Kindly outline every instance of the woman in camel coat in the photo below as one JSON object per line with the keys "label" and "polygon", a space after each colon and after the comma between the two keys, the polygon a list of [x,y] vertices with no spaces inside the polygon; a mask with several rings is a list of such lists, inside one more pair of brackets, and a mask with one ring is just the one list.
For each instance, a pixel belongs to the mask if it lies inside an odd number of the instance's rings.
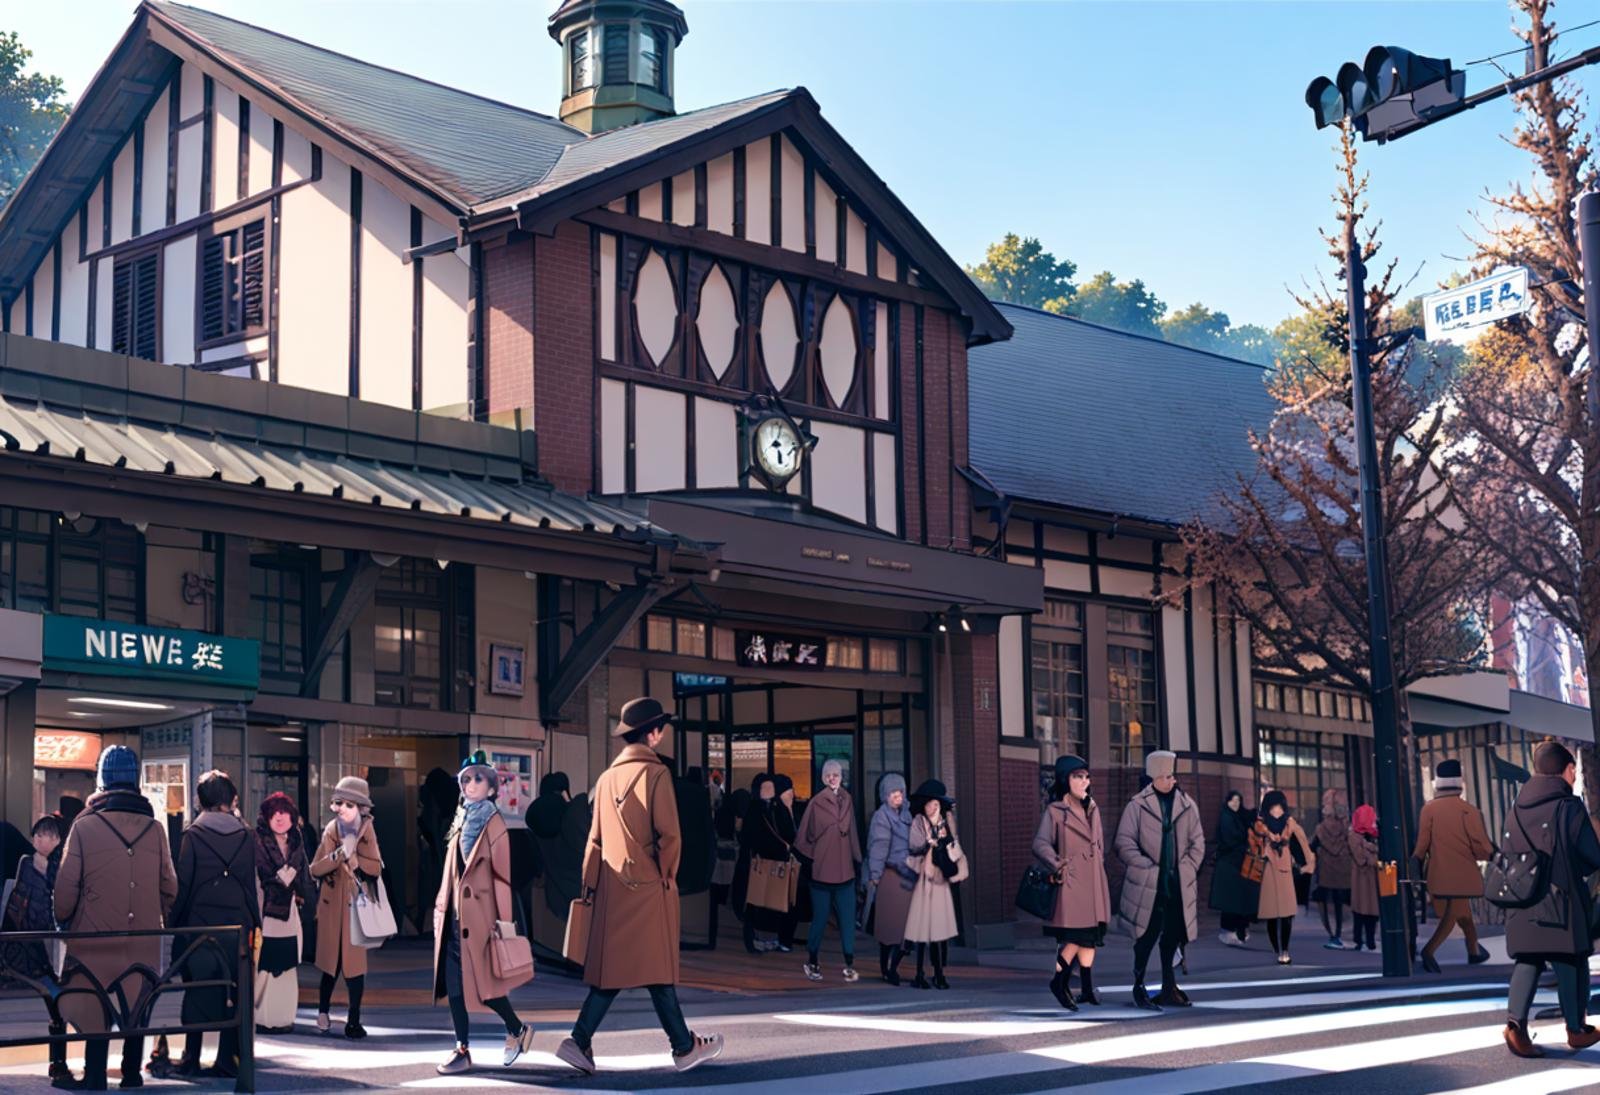
{"label": "woman in camel coat", "polygon": [[1316,859],[1302,828],[1288,812],[1286,798],[1282,791],[1272,790],[1264,796],[1254,830],[1265,846],[1266,864],[1261,887],[1258,917],[1267,922],[1269,935],[1280,964],[1290,964],[1289,943],[1298,903],[1294,879],[1295,864],[1290,843],[1298,843],[1306,861],[1303,870],[1307,873],[1315,871]]}
{"label": "woman in camel coat", "polygon": [[1104,944],[1110,913],[1109,887],[1104,868],[1104,839],[1101,813],[1090,793],[1090,776],[1085,762],[1075,755],[1060,756],[1055,763],[1054,800],[1046,807],[1032,845],[1033,854],[1061,884],[1053,913],[1043,929],[1059,943],[1055,975],[1049,984],[1052,992],[1065,1009],[1078,1010],[1068,982],[1074,961],[1080,969],[1083,1001],[1094,1005],[1101,1002],[1093,987],[1092,971],[1097,949]]}
{"label": "woman in camel coat", "polygon": [[465,1072],[473,1066],[469,1050],[469,1011],[496,1013],[507,1027],[503,1065],[508,1067],[532,1045],[533,1029],[521,1021],[507,998],[510,991],[534,977],[531,963],[523,974],[497,977],[491,952],[499,921],[514,926],[511,878],[511,852],[507,827],[497,808],[498,776],[481,749],[468,758],[457,776],[463,797],[448,837],[444,874],[434,907],[433,1001],[448,998],[456,1041],[455,1053],[436,1070],[443,1075]]}
{"label": "woman in camel coat", "polygon": [[355,1040],[367,1034],[360,1023],[360,1008],[367,965],[366,949],[353,944],[350,932],[350,909],[358,877],[364,886],[380,879],[383,866],[371,818],[371,802],[367,781],[356,776],[340,779],[331,798],[336,817],[327,825],[310,867],[311,875],[322,882],[316,912],[318,926],[316,964],[321,972],[317,1029],[324,1034],[332,1032],[329,1010],[333,988],[339,975],[344,976],[349,997],[349,1010],[344,1035]]}
{"label": "woman in camel coat", "polygon": [[[951,811],[955,799],[948,797],[943,782],[929,779],[923,782],[911,797],[914,818],[910,832],[908,864],[918,875],[911,897],[904,933],[904,941],[916,944],[918,971],[912,987],[926,989],[931,985],[924,975],[924,957],[931,950],[934,972],[931,987],[941,989],[949,988],[944,972],[948,953],[948,940],[957,934],[952,884],[967,878],[968,868],[965,856],[961,852]],[[948,878],[939,865],[941,855],[953,859],[958,870]]]}

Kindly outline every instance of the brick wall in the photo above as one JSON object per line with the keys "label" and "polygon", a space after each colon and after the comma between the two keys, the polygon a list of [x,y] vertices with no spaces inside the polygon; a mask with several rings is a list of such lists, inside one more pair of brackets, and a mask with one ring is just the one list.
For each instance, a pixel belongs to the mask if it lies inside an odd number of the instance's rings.
{"label": "brick wall", "polygon": [[951,497],[949,472],[952,454],[951,447],[950,395],[951,377],[949,334],[945,314],[930,309],[924,311],[923,340],[923,377],[922,404],[924,416],[924,472],[926,476],[927,544],[942,549],[951,543]]}
{"label": "brick wall", "polygon": [[536,271],[534,293],[537,338],[534,359],[534,404],[541,473],[561,490],[586,493],[593,485],[594,441],[597,429],[594,380],[595,360],[590,231],[576,222],[563,222],[552,237],[538,237],[534,245]]}
{"label": "brick wall", "polygon": [[485,243],[482,249],[484,299],[479,305],[484,309],[486,393],[489,413],[496,416],[533,408],[534,320],[533,246],[528,238],[512,242],[494,241]]}
{"label": "brick wall", "polygon": [[996,636],[950,634],[947,640],[951,643],[952,725],[956,763],[957,816],[967,821],[958,824],[963,846],[971,856],[971,908],[977,923],[994,923],[1009,919],[1010,896],[1002,897],[1004,831],[994,820],[999,816],[1005,785],[1001,782],[998,714],[996,700],[998,654]]}
{"label": "brick wall", "polygon": [[1031,844],[1038,825],[1042,803],[1038,792],[1039,770],[1036,762],[1002,758],[1000,766],[1002,794],[998,803],[1001,844],[1000,898],[1005,905],[1007,916],[1021,916],[1012,905],[1023,872],[1032,861]]}
{"label": "brick wall", "polygon": [[952,546],[959,550],[971,550],[971,509],[968,481],[956,472],[958,468],[965,468],[968,463],[968,429],[967,322],[955,314],[945,314],[949,335],[951,461],[948,472],[954,512],[954,523],[951,530]]}
{"label": "brick wall", "polygon": [[899,309],[900,324],[899,357],[901,444],[902,490],[904,501],[905,526],[903,534],[907,540],[920,541],[922,533],[922,519],[919,490],[920,478],[920,448],[917,424],[918,408],[916,354],[916,308],[903,303]]}

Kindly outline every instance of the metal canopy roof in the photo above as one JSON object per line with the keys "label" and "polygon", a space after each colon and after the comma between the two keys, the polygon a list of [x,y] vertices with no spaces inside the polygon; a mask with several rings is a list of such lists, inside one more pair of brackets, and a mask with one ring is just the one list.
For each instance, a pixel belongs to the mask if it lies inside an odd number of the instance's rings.
{"label": "metal canopy roof", "polygon": [[341,499],[352,503],[561,531],[598,534],[637,541],[675,542],[675,538],[642,519],[601,502],[560,492],[536,477],[531,467],[532,433],[447,419],[241,378],[224,377],[4,334],[0,339],[0,456],[22,452],[137,472],[223,482],[277,492]]}

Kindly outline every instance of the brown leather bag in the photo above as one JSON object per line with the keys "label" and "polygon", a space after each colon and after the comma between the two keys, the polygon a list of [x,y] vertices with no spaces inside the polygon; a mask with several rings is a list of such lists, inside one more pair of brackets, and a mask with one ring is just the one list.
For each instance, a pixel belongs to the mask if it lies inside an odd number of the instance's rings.
{"label": "brown leather bag", "polygon": [[1265,843],[1253,828],[1248,835],[1248,848],[1242,860],[1239,873],[1241,877],[1247,881],[1258,883],[1263,882],[1266,868]]}
{"label": "brown leather bag", "polygon": [[564,936],[562,952],[569,961],[581,967],[585,965],[593,919],[594,907],[592,897],[573,899],[570,904]]}
{"label": "brown leather bag", "polygon": [[532,978],[534,970],[530,939],[517,933],[514,922],[498,921],[491,939],[490,955],[494,973],[497,980],[523,983]]}

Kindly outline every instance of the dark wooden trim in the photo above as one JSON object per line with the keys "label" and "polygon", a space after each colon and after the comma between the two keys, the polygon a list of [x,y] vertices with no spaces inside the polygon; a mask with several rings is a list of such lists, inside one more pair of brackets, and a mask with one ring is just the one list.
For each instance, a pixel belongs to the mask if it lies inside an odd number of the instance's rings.
{"label": "dark wooden trim", "polygon": [[916,471],[919,502],[919,541],[925,545],[929,543],[928,534],[929,518],[927,504],[927,480],[926,423],[924,389],[924,310],[920,305],[915,308],[914,321],[914,379],[917,409],[916,429],[918,450]]}
{"label": "dark wooden trim", "polygon": [[769,175],[770,197],[770,220],[769,229],[770,245],[775,249],[782,247],[782,222],[781,209],[782,195],[781,176],[781,134],[775,132],[769,136],[770,162]]}
{"label": "dark wooden trim", "polygon": [[634,190],[627,193],[624,198],[624,210],[627,215],[635,218],[639,217],[639,194],[638,190]]}
{"label": "dark wooden trim", "polygon": [[36,276],[29,278],[25,284],[24,301],[25,312],[24,317],[24,334],[29,337],[34,337],[34,288]]}
{"label": "dark wooden trim", "polygon": [[51,313],[51,341],[60,341],[60,318],[62,251],[59,238],[52,250],[52,290]]}
{"label": "dark wooden trim", "polygon": [[866,238],[866,261],[865,266],[868,277],[878,278],[877,263],[878,235],[876,225],[868,220]]}
{"label": "dark wooden trim", "polygon": [[697,397],[691,393],[684,395],[685,409],[685,429],[686,449],[685,488],[691,490],[697,489],[697,428],[696,411]]}
{"label": "dark wooden trim", "polygon": [[214,167],[213,162],[215,127],[214,82],[211,76],[205,74],[202,78],[203,103],[202,108],[202,151],[200,209],[202,213],[209,212],[214,204]]}
{"label": "dark wooden trim", "polygon": [[10,302],[0,300],[0,332],[10,333],[11,329],[11,316],[12,306],[15,298]]}
{"label": "dark wooden trim", "polygon": [[141,250],[154,243],[167,242],[194,233],[205,231],[208,227],[242,216],[273,200],[282,194],[309,184],[314,180],[306,179],[268,190],[236,203],[190,219],[90,253],[86,258],[116,257],[127,252]]}
{"label": "dark wooden trim", "polygon": [[107,248],[111,246],[112,234],[112,197],[114,177],[114,166],[115,158],[113,157],[107,170],[101,181],[102,197],[102,247]]}
{"label": "dark wooden trim", "polygon": [[808,159],[804,161],[803,172],[804,185],[803,208],[805,231],[805,254],[811,258],[816,259],[816,238],[817,234],[816,213],[816,192],[815,188],[816,176],[815,169]]}
{"label": "dark wooden trim", "polygon": [[1220,662],[1220,625],[1216,612],[1216,588],[1213,583],[1210,588],[1212,593],[1211,624],[1211,639],[1213,650],[1213,698],[1215,729],[1215,748],[1221,752],[1224,748],[1222,720],[1222,700]]}
{"label": "dark wooden trim", "polygon": [[890,329],[890,354],[889,358],[891,415],[888,420],[897,438],[893,454],[896,461],[896,535],[908,539],[906,497],[908,472],[904,463],[904,452],[901,440],[904,428],[904,416],[901,409],[901,392],[900,387],[901,367],[900,352],[901,344],[900,303],[891,301],[888,305],[888,317]]}
{"label": "dark wooden trim", "polygon": [[141,233],[142,184],[144,149],[144,125],[141,121],[136,123],[133,132],[133,142],[131,199],[132,203],[130,223],[132,237],[138,237]]}
{"label": "dark wooden trim", "polygon": [[[203,280],[202,253],[205,242],[219,235],[229,234],[257,221],[266,222],[272,214],[270,209],[262,209],[258,200],[235,212],[221,212],[210,215],[209,221],[196,232],[196,250],[197,274],[195,287],[194,336],[197,359],[201,351],[260,337],[265,334],[270,336],[272,319],[264,313],[262,326],[244,327],[211,339],[204,339],[202,326],[203,296]],[[263,268],[264,276],[275,277],[276,260],[274,235],[271,223],[265,223],[262,243],[265,249]]]}
{"label": "dark wooden trim", "polygon": [[270,236],[271,258],[269,296],[269,319],[268,380],[278,382],[280,334],[279,311],[279,251],[282,210],[281,192],[283,160],[283,124],[274,118],[271,175],[271,213]]}
{"label": "dark wooden trim", "polygon": [[238,101],[238,137],[237,200],[244,200],[249,194],[250,127],[251,117],[250,100],[240,95]]}
{"label": "dark wooden trim", "polygon": [[[165,225],[170,227],[176,223],[176,213],[178,170],[179,115],[181,108],[181,67],[174,72],[168,91],[167,183]],[[109,245],[109,238],[103,245]]]}
{"label": "dark wooden trim", "polygon": [[848,222],[851,207],[841,193],[836,200],[835,224],[836,228],[836,262],[841,271],[846,270],[848,266],[848,247],[849,243]]}
{"label": "dark wooden trim", "polygon": [[1090,570],[1090,590],[1092,594],[1098,596],[1101,591],[1099,545],[1097,532],[1092,531],[1087,534],[1088,548],[1088,563]]}
{"label": "dark wooden trim", "polygon": [[741,241],[746,238],[746,157],[745,146],[741,145],[733,149],[733,235]]}
{"label": "dark wooden trim", "polygon": [[88,262],[89,276],[87,293],[86,346],[91,349],[96,349],[96,329],[98,286],[98,270],[99,260],[95,259]]}
{"label": "dark wooden trim", "polygon": [[598,207],[577,215],[572,219],[621,234],[667,246],[692,248],[720,258],[747,264],[790,277],[817,280],[841,289],[953,312],[955,306],[946,295],[911,285],[873,279],[795,252],[698,228],[655,222]]}
{"label": "dark wooden trim", "polygon": [[863,433],[864,451],[863,462],[865,477],[866,522],[871,526],[878,527],[875,473],[876,436],[879,431],[868,430]]}
{"label": "dark wooden trim", "polygon": [[[626,383],[637,383],[697,395],[727,403],[737,403],[745,393],[737,389],[710,381],[686,378],[640,367],[603,362],[598,362],[596,368],[597,375],[607,379],[621,380]],[[858,428],[875,429],[879,432],[895,432],[891,423],[867,419],[857,414],[824,407],[812,407],[797,399],[788,402],[797,416]]]}
{"label": "dark wooden trim", "polygon": [[360,354],[362,229],[362,176],[359,169],[351,166],[349,183],[350,257],[348,374],[348,395],[352,398],[360,398],[361,361]]}
{"label": "dark wooden trim", "polygon": [[694,226],[701,229],[706,229],[708,225],[708,171],[706,163],[702,162],[695,166],[694,171],[695,193],[695,211]]}
{"label": "dark wooden trim", "polygon": [[662,223],[671,223],[673,218],[673,199],[674,195],[673,176],[668,176],[660,181],[659,186],[661,191],[660,200],[661,219]]}
{"label": "dark wooden trim", "polygon": [[[424,260],[420,259],[412,262],[412,409],[422,410],[423,386]],[[410,239],[412,248],[421,246],[423,226],[422,211],[415,206],[410,206]]]}
{"label": "dark wooden trim", "polygon": [[1241,696],[1239,685],[1240,667],[1237,663],[1238,649],[1237,617],[1230,613],[1229,620],[1229,640],[1231,672],[1231,692],[1234,720],[1235,754],[1244,755],[1244,736],[1242,722]]}
{"label": "dark wooden trim", "polygon": [[87,232],[88,228],[87,215],[88,203],[87,199],[78,209],[78,238],[79,242],[78,259],[79,263],[87,261],[88,254],[87,241]]}
{"label": "dark wooden trim", "polygon": [[316,181],[321,179],[323,171],[323,157],[321,145],[312,144],[310,157],[311,169],[311,180]]}

